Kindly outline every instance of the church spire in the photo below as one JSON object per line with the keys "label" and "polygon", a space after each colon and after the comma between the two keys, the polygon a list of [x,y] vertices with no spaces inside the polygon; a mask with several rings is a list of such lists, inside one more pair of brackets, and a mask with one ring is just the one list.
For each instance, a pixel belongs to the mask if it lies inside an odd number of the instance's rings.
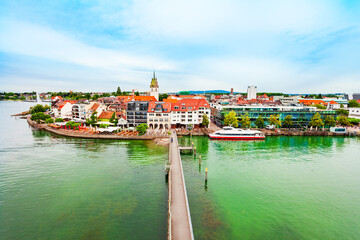
{"label": "church spire", "polygon": [[153,77],[151,83],[150,88],[159,88],[158,82],[156,77],[155,74],[155,69],[153,72]]}

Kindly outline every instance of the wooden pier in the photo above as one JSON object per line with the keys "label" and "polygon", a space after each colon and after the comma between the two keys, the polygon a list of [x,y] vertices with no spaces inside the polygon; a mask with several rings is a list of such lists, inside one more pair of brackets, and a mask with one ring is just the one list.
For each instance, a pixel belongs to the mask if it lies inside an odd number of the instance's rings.
{"label": "wooden pier", "polygon": [[180,149],[178,146],[178,141],[177,136],[175,131],[171,131],[171,140],[169,144],[169,153],[168,174],[169,182],[168,223],[168,240],[193,240],[194,238],[191,219],[186,189],[180,154]]}

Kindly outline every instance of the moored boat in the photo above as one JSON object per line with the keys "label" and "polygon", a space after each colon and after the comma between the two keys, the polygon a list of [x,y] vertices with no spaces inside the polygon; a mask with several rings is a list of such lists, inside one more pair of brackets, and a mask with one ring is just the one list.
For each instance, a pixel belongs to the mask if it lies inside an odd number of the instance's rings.
{"label": "moored boat", "polygon": [[231,127],[224,127],[223,129],[210,134],[209,135],[210,139],[227,140],[264,140],[265,136],[261,131],[253,130],[247,129],[249,130],[238,129]]}

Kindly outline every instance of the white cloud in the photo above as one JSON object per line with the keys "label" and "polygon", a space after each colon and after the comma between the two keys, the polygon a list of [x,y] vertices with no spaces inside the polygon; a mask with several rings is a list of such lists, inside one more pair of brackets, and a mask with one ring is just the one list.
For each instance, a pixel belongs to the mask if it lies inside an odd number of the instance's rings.
{"label": "white cloud", "polygon": [[122,51],[101,48],[88,45],[76,40],[69,36],[51,29],[24,22],[8,20],[2,20],[2,25],[0,28],[0,50],[4,52],[26,55],[36,57],[92,67],[123,70],[130,69],[145,69],[150,70],[154,68],[161,70],[172,70],[176,68],[175,64],[170,61],[165,61],[145,54],[141,55],[136,55]]}
{"label": "white cloud", "polygon": [[123,20],[124,26],[129,28],[130,33],[136,34],[142,37],[147,35],[154,36],[159,36],[176,40],[202,40],[211,41],[211,36],[217,41],[224,37],[236,37],[246,33],[258,32],[267,33],[286,31],[305,32],[335,23],[334,16],[337,14],[335,9],[330,7],[327,1],[296,0],[292,1],[281,0],[273,1],[262,0],[248,1],[224,0],[184,0],[180,1],[164,0],[156,0],[152,1],[142,0],[135,0],[131,6],[124,9],[123,14],[119,16],[119,22]]}

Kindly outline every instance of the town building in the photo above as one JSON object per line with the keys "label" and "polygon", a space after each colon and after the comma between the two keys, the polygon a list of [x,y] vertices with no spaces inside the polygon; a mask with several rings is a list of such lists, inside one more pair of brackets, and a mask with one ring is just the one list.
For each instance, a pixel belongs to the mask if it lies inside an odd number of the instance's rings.
{"label": "town building", "polygon": [[298,96],[286,96],[288,97],[282,96],[273,96],[273,100],[276,101],[280,101],[281,104],[287,106],[291,106],[298,105],[299,103],[299,101],[300,97]]}
{"label": "town building", "polygon": [[151,101],[149,103],[147,117],[147,123],[150,129],[170,129],[171,127],[171,102],[159,102]]}
{"label": "town building", "polygon": [[181,99],[175,103],[171,104],[171,128],[190,127],[199,127],[202,122],[204,113],[210,118],[210,106],[208,102],[203,98],[194,98],[192,99]]}
{"label": "town building", "polygon": [[352,99],[359,100],[360,100],[360,93],[355,93],[352,95]]}
{"label": "town building", "polygon": [[214,109],[214,120],[216,125],[220,127],[224,126],[225,115],[231,111],[235,112],[240,123],[240,120],[242,115],[248,114],[252,125],[254,128],[256,119],[261,115],[265,120],[269,119],[271,115],[279,115],[279,120],[283,121],[287,115],[292,115],[293,127],[299,128],[308,126],[312,116],[318,112],[324,118],[329,115],[336,117],[336,111],[332,110],[325,110],[321,111],[316,109],[316,107],[306,106],[231,106],[217,105]]}
{"label": "town building", "polygon": [[127,122],[128,126],[137,126],[143,123],[147,123],[147,114],[149,105],[149,101],[129,101],[127,105]]}
{"label": "town building", "polygon": [[159,87],[157,79],[155,75],[155,71],[153,72],[153,76],[150,86],[150,96],[156,97],[155,98],[157,102],[159,99]]}
{"label": "town building", "polygon": [[74,104],[78,101],[66,101],[58,100],[52,107],[52,111],[53,113],[55,118],[70,119],[72,119],[72,110],[73,104]]}
{"label": "town building", "polygon": [[349,108],[349,118],[353,118],[360,119],[360,108]]}
{"label": "town building", "polygon": [[256,99],[257,97],[257,87],[255,86],[248,86],[247,93],[247,100],[249,100]]}

